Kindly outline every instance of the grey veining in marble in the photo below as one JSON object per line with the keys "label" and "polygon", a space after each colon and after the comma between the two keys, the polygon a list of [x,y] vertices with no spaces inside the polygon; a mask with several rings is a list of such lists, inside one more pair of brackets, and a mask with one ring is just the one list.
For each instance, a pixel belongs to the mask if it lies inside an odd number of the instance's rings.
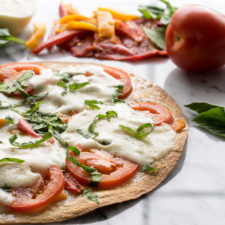
{"label": "grey veining in marble", "polygon": [[[108,64],[112,66],[120,67],[137,75],[145,77],[164,88],[178,103],[184,111],[190,125],[189,136],[184,153],[181,159],[174,170],[164,182],[154,191],[136,200],[103,208],[76,219],[57,224],[119,225],[123,224],[132,225],[220,225],[225,224],[225,141],[209,134],[199,128],[191,121],[194,114],[185,108],[184,105],[195,101],[206,101],[215,104],[225,105],[225,67],[211,73],[201,74],[187,73],[175,67],[171,61],[166,58],[155,58],[139,62],[128,63],[126,62],[102,61],[100,63]],[[0,63],[4,63],[16,61],[47,61],[45,60],[80,62],[99,62],[97,59],[82,59],[74,58],[68,54],[63,55],[55,50],[50,56],[44,53],[40,56],[35,56],[25,51],[20,51],[22,46],[13,46],[4,50],[0,48]],[[135,13],[139,3],[146,4],[150,1],[144,0],[81,0],[72,1],[84,14],[89,13],[98,6],[109,6],[122,9]],[[33,21],[41,21],[47,23],[48,28],[50,28],[54,18],[57,18],[58,6],[59,0],[38,0],[38,9]],[[202,4],[213,8],[223,13],[225,8],[225,0],[199,0],[197,4]],[[195,0],[185,0],[179,1],[172,1],[179,6],[188,3],[195,3]],[[23,38],[28,37],[31,31],[31,24],[23,35]]]}

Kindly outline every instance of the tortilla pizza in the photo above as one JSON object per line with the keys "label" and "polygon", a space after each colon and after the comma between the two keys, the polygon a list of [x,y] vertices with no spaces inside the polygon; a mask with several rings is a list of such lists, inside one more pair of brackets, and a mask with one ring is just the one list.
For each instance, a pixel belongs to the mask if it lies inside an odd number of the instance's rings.
{"label": "tortilla pizza", "polygon": [[48,62],[39,64],[31,63],[15,63],[0,66],[0,139],[1,143],[0,162],[0,224],[41,223],[59,222],[80,216],[101,207],[134,199],[153,190],[165,179],[175,166],[181,156],[186,141],[188,125],[181,110],[174,100],[162,89],[145,79],[135,76],[116,68],[94,64]]}

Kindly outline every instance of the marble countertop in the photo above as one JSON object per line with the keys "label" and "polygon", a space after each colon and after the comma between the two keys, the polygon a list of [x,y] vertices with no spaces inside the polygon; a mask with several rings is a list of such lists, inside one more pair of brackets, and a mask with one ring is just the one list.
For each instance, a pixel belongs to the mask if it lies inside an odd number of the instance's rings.
{"label": "marble countertop", "polygon": [[[185,104],[197,101],[205,101],[214,104],[225,105],[225,67],[211,73],[201,74],[188,73],[178,69],[168,58],[153,58],[140,62],[130,62],[100,61],[93,59],[87,59],[75,58],[68,54],[63,55],[56,51],[49,55],[34,56],[26,51],[21,51],[22,46],[13,46],[6,49],[0,49],[0,64],[16,61],[59,61],[82,62],[94,62],[106,64],[124,69],[140,76],[146,77],[166,90],[177,102],[181,107],[188,120],[190,127],[188,140],[182,157],[176,167],[166,180],[154,191],[136,200],[103,208],[84,216],[60,224],[69,224],[114,225],[126,224],[133,225],[195,225],[220,225],[224,223],[225,219],[225,144],[224,140],[213,136],[197,127],[192,121],[193,114],[184,107]],[[146,4],[150,1],[140,0],[81,0],[83,1],[74,0],[73,3],[84,14],[89,13],[98,6],[108,6],[135,13],[138,4]],[[45,22],[50,30],[53,19],[58,17],[58,0],[38,0],[37,11],[32,21],[38,21]],[[212,8],[223,13],[225,10],[225,0],[199,0],[198,3]],[[172,1],[175,5],[180,6],[189,3],[195,3],[195,0],[176,0]],[[31,25],[29,25],[22,36],[25,40],[31,33]]]}

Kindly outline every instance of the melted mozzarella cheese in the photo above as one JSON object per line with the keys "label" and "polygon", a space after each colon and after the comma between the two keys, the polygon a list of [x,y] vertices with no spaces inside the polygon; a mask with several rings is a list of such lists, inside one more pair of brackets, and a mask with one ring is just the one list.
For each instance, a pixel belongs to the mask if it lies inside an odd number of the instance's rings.
{"label": "melted mozzarella cheese", "polygon": [[[74,91],[68,91],[66,95],[61,95],[64,89],[57,84],[62,78],[58,76],[54,75],[52,71],[48,69],[43,71],[39,76],[35,76],[30,80],[30,84],[34,86],[36,96],[44,93],[48,93],[48,96],[43,100],[44,102],[40,107],[40,111],[47,113],[54,113],[58,112],[65,113],[75,112],[83,110],[85,106],[84,103],[85,100],[96,100],[105,102],[109,102],[111,101],[116,90],[114,86],[117,86],[122,84],[121,82],[115,79],[106,73],[104,71],[101,67],[97,66],[89,65],[91,66],[76,67],[70,66],[58,72],[63,73],[65,72],[78,74],[80,75],[74,75],[71,79],[71,83],[81,83],[88,82],[89,84],[82,88],[78,90]],[[91,76],[87,76],[83,75],[87,72],[92,74]]]}
{"label": "melted mozzarella cheese", "polygon": [[[61,140],[71,145],[79,144],[81,147],[103,149],[111,153],[138,163],[142,165],[146,162],[151,162],[164,156],[173,146],[175,135],[175,133],[170,125],[164,124],[161,126],[155,126],[153,132],[143,139],[138,139],[131,136],[122,129],[121,129],[119,125],[123,125],[131,128],[135,130],[141,125],[145,123],[152,123],[151,119],[146,116],[141,112],[133,110],[126,104],[120,104],[104,106],[101,106],[101,110],[86,110],[76,115],[71,118],[66,131],[61,135]],[[109,120],[101,120],[96,123],[94,130],[100,134],[96,137],[97,141],[91,138],[87,139],[78,133],[76,132],[78,128],[84,132],[88,132],[88,127],[93,121],[96,115],[100,114],[104,114],[108,111],[113,111],[117,112],[117,117],[112,118]],[[101,142],[108,142],[108,145],[102,145]]]}

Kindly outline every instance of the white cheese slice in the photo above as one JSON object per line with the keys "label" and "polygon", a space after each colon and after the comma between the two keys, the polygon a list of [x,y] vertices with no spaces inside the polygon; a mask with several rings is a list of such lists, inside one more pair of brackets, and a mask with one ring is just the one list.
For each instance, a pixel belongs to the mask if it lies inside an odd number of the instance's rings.
{"label": "white cheese slice", "polygon": [[35,0],[0,0],[0,27],[3,28],[8,28],[12,34],[18,34],[23,31],[23,30],[28,23],[35,12],[36,8],[36,5]]}
{"label": "white cheese slice", "polygon": [[[48,97],[43,100],[43,104],[40,106],[39,110],[46,113],[55,113],[59,112],[64,113],[77,112],[83,110],[85,107],[84,100],[96,100],[105,102],[109,102],[111,101],[116,90],[114,86],[123,85],[120,81],[116,79],[104,72],[102,68],[98,66],[88,65],[90,66],[76,67],[70,66],[58,72],[61,73],[66,72],[75,73],[79,73],[83,74],[83,75],[73,75],[71,83],[79,83],[90,82],[87,86],[75,91],[68,91],[64,97],[61,93],[65,90],[56,84],[63,78],[55,75],[50,69],[43,70],[41,74],[37,76],[35,76],[30,80],[30,84],[34,86],[35,90],[35,95],[39,95],[41,94],[48,93]],[[89,72],[93,75],[89,76],[85,76],[84,73]]]}
{"label": "white cheese slice", "polygon": [[[72,117],[69,122],[67,130],[61,135],[61,140],[71,145],[75,145],[79,144],[81,147],[102,149],[118,156],[126,158],[142,165],[146,162],[151,162],[162,157],[172,149],[174,143],[175,133],[170,125],[164,124],[161,126],[155,126],[154,131],[144,139],[138,139],[131,136],[118,126],[123,125],[131,128],[135,130],[141,125],[145,123],[150,123],[153,121],[142,113],[143,112],[133,110],[126,103],[118,103],[120,104],[113,105],[101,106],[101,110],[86,110]],[[89,126],[93,121],[96,115],[101,113],[105,115],[106,111],[116,111],[118,116],[110,119],[111,120],[101,120],[96,123],[95,131],[99,133],[97,138],[98,142],[90,138],[88,139],[77,133],[77,129],[87,132]],[[105,141],[111,144],[103,145],[102,146],[101,141]]]}

